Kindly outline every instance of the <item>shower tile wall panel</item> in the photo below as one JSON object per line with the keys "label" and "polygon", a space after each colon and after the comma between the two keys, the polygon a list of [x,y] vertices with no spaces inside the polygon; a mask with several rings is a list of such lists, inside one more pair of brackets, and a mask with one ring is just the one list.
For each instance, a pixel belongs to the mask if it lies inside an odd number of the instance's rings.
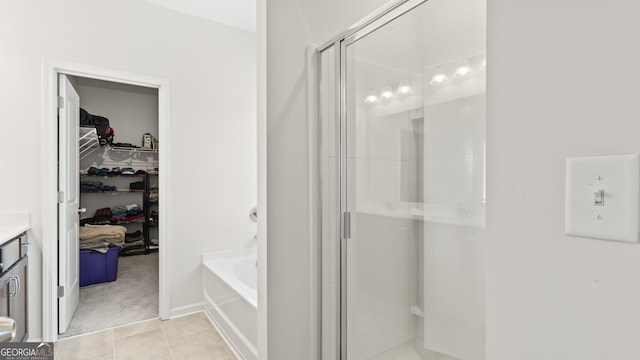
{"label": "shower tile wall panel", "polygon": [[367,158],[372,159],[402,161],[402,129],[411,125],[407,121],[408,114],[402,114],[377,118],[373,117],[368,120],[368,149]]}
{"label": "shower tile wall panel", "polygon": [[393,160],[381,160],[375,159],[371,160],[367,160],[369,173],[365,175],[365,179],[370,180],[368,201],[372,201],[376,204],[380,204],[385,205],[389,203],[396,203],[400,201],[401,189],[401,161]]}
{"label": "shower tile wall panel", "polygon": [[350,316],[352,323],[348,324],[349,332],[349,352],[353,359],[364,359],[413,339],[413,318],[409,311],[410,307],[415,304],[417,296],[416,261],[417,263],[416,236],[412,220],[361,213],[357,213],[352,230],[352,237],[347,243],[347,253],[354,255],[349,258],[347,281],[350,301],[347,311],[355,316]]}
{"label": "shower tile wall panel", "polygon": [[[409,112],[402,113],[376,118],[362,119],[356,120],[360,123],[357,131],[355,144],[350,144],[357,149],[356,154],[355,182],[357,191],[357,208],[364,208],[371,207],[378,208],[396,204],[402,201],[416,201],[416,167],[415,148],[415,130],[412,125]],[[419,174],[420,180],[423,175]],[[354,158],[350,157],[349,162]]]}
{"label": "shower tile wall panel", "polygon": [[452,99],[425,107],[425,147],[425,202],[430,207],[440,206],[447,221],[427,221],[424,231],[424,343],[426,348],[467,360],[484,359],[484,189],[485,95],[481,94]]}
{"label": "shower tile wall panel", "polygon": [[408,265],[409,261],[415,255],[416,242],[413,227],[413,221],[385,216],[357,213],[352,231],[352,238],[347,243],[347,252],[352,255],[349,259],[348,272],[350,278]]}
{"label": "shower tile wall panel", "polygon": [[411,285],[411,267],[403,266],[386,270],[375,272],[349,279],[349,298],[359,305],[347,307],[352,322],[348,328],[348,350],[350,359],[365,359],[408,341],[413,338],[412,332],[412,320],[409,310],[412,296],[407,290]]}
{"label": "shower tile wall panel", "polygon": [[483,206],[485,124],[485,95],[481,94],[425,107],[425,144],[424,148],[425,166],[425,202],[432,204],[444,204],[454,206]]}
{"label": "shower tile wall panel", "polygon": [[484,257],[479,255],[484,252],[484,229],[479,227],[432,223],[425,224],[424,251],[424,299],[425,327],[424,342],[427,348],[467,360],[482,359],[484,352]]}

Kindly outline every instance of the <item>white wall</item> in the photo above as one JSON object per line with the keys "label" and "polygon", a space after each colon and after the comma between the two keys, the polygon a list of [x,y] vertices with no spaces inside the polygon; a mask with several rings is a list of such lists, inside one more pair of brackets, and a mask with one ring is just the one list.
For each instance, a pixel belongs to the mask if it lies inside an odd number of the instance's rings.
{"label": "white wall", "polygon": [[251,245],[256,226],[248,220],[248,209],[256,204],[256,98],[255,34],[246,32],[161,8],[139,1],[60,0],[55,2],[42,0],[23,2],[1,0],[0,27],[0,97],[3,109],[2,123],[5,130],[0,135],[0,152],[5,175],[0,181],[0,211],[28,210],[31,214],[34,234],[30,263],[30,322],[32,339],[41,337],[41,243],[43,222],[56,219],[41,219],[41,128],[43,112],[43,57],[167,78],[170,83],[170,113],[172,144],[171,190],[173,203],[172,236],[171,308],[177,311],[201,303],[200,256],[202,252]]}
{"label": "white wall", "polygon": [[640,29],[640,5],[634,1],[528,1],[494,0],[488,4],[488,111],[487,118],[488,208],[487,291],[488,349],[487,358],[492,360],[575,359],[587,360],[640,358],[640,310],[640,287],[637,280],[640,269],[640,246],[564,236],[565,157],[633,153],[640,152],[638,93],[640,53],[636,39]]}
{"label": "white wall", "polygon": [[342,9],[345,3],[338,0],[324,1],[269,0],[266,11],[267,33],[266,75],[267,79],[266,97],[267,107],[267,202],[268,224],[267,231],[268,273],[268,358],[283,360],[315,359],[317,354],[312,353],[313,343],[317,341],[313,334],[312,319],[309,256],[310,249],[309,228],[308,132],[306,94],[307,78],[305,66],[305,47],[310,44],[320,44],[365,16],[369,12],[384,3],[384,1],[359,0],[353,7]]}

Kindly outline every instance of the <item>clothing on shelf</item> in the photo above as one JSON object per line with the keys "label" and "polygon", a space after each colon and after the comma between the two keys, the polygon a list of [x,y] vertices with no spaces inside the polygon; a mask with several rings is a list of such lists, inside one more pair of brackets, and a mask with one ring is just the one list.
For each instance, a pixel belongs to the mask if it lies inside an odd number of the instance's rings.
{"label": "clothing on shelf", "polygon": [[150,212],[149,219],[149,224],[153,226],[157,226],[158,224],[159,218],[159,214],[157,210],[154,210]]}
{"label": "clothing on shelf", "polygon": [[[112,211],[117,208],[119,212],[120,216],[117,221],[127,223],[142,222],[144,219],[144,215],[142,210],[138,204],[131,204],[129,205],[124,205],[118,206],[113,208]],[[112,222],[116,220],[112,219]]]}
{"label": "clothing on shelf", "polygon": [[144,236],[142,232],[138,230],[132,233],[127,233],[125,236],[124,246],[121,248],[120,253],[121,256],[137,255],[146,253],[145,243]]}
{"label": "clothing on shelf", "polygon": [[144,222],[144,213],[141,207],[137,204],[131,204],[129,205],[118,205],[111,208],[103,208],[96,210],[92,218],[81,219],[81,225],[89,224],[96,225],[103,225],[110,224],[114,225],[132,223],[140,223]]}
{"label": "clothing on shelf", "polygon": [[138,191],[143,191],[145,188],[145,182],[143,181],[139,181],[137,182],[131,182],[129,186],[131,190]]}
{"label": "clothing on shelf", "polygon": [[125,143],[119,142],[112,144],[116,147],[125,148],[130,148],[135,149],[140,147],[137,146],[129,143]]}
{"label": "clothing on shelf", "polygon": [[83,192],[106,192],[117,191],[116,187],[114,186],[105,185],[101,182],[97,181],[81,181],[80,184],[80,191]]}
{"label": "clothing on shelf", "polygon": [[99,176],[108,176],[110,171],[108,168],[98,168],[91,166],[90,168],[86,170],[86,173],[90,175]]}
{"label": "clothing on shelf", "polygon": [[111,208],[106,207],[108,208],[104,208],[98,209],[96,210],[92,219],[92,224],[96,225],[105,224],[109,224],[111,220],[112,216]]}
{"label": "clothing on shelf", "polygon": [[131,246],[121,249],[120,254],[120,256],[124,256],[139,255],[146,254],[146,248],[144,244],[140,245]]}
{"label": "clothing on shelf", "polygon": [[137,243],[141,241],[144,242],[144,236],[142,232],[138,230],[132,233],[129,233],[125,234],[125,247],[127,244],[132,245],[137,245]]}
{"label": "clothing on shelf", "polygon": [[154,187],[149,189],[148,197],[148,201],[153,203],[158,202],[159,194],[159,189],[156,187]]}
{"label": "clothing on shelf", "polygon": [[122,175],[133,175],[135,174],[135,170],[133,168],[127,167],[126,168],[122,168]]}
{"label": "clothing on shelf", "polygon": [[122,205],[117,205],[119,206],[114,206],[112,209],[112,215],[111,222],[113,223],[117,223],[128,222],[127,211],[127,207]]}
{"label": "clothing on shelf", "polygon": [[122,226],[106,225],[91,225],[87,224],[87,225],[80,227],[79,238],[79,247],[82,251],[88,249],[106,253],[110,246],[116,246],[123,247],[125,240],[126,229]]}
{"label": "clothing on shelf", "polygon": [[[80,175],[106,176],[118,176],[123,175],[123,170],[119,167],[113,167],[112,169],[104,168],[99,168],[92,166],[88,170],[82,169],[80,171]],[[125,175],[131,175],[136,174],[135,170],[131,168],[125,168],[130,170],[127,170]]]}

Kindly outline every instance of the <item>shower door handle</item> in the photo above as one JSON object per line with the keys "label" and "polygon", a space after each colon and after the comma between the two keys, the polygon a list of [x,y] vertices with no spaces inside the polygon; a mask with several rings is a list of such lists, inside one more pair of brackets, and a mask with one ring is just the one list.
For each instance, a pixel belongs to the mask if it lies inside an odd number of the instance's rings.
{"label": "shower door handle", "polygon": [[343,215],[343,219],[342,223],[343,229],[343,239],[350,239],[351,235],[351,219],[350,212],[344,212]]}

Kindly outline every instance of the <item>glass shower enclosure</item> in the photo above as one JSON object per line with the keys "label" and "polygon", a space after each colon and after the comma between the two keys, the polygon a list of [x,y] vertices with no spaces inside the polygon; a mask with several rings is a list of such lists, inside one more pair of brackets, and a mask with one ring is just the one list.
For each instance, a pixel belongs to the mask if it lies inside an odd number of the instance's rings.
{"label": "glass shower enclosure", "polygon": [[485,78],[486,64],[485,41],[485,0],[447,0],[409,1],[396,3],[318,50],[319,98],[321,221],[321,315],[322,359],[361,360],[480,360],[484,359],[484,327],[485,159]]}

